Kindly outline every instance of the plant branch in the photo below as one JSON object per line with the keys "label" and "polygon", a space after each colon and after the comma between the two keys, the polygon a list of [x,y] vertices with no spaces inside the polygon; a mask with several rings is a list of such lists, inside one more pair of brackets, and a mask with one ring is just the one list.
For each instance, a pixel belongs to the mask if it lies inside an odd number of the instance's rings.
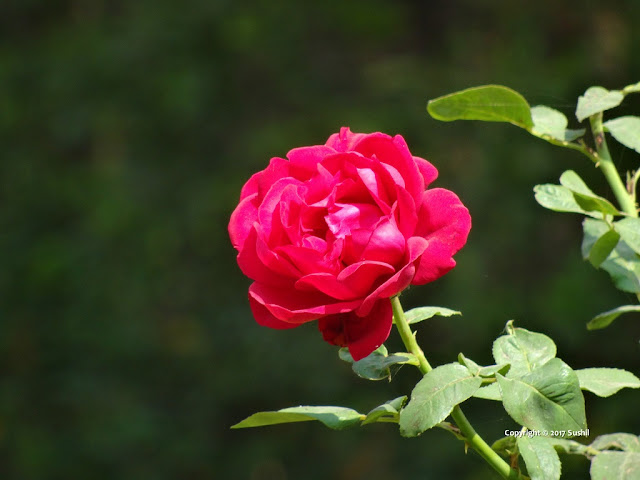
{"label": "plant branch", "polygon": [[602,120],[602,112],[593,115],[589,118],[596,148],[598,159],[598,166],[602,171],[610,186],[623,212],[632,217],[638,217],[638,212],[635,205],[635,200],[627,190],[624,185],[616,168],[611,158],[605,138]]}
{"label": "plant branch", "polygon": [[[467,445],[471,446],[482,458],[504,478],[512,480],[523,479],[527,478],[514,469],[499,456],[482,438],[475,430],[466,417],[459,406],[456,405],[452,411],[451,416],[455,422]],[[396,326],[406,348],[419,359],[419,370],[424,374],[428,374],[432,369],[422,350],[417,343],[415,336],[406,320],[398,295],[391,298],[393,313]]]}

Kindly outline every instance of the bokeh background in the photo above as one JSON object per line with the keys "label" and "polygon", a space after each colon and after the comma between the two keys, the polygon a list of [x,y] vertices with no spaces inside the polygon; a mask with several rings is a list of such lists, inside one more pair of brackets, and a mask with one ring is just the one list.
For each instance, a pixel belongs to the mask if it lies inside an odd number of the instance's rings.
{"label": "bokeh background", "polygon": [[[611,197],[595,168],[577,153],[554,148],[507,124],[439,123],[425,113],[427,99],[470,86],[489,83],[505,84],[523,93],[532,104],[545,104],[565,112],[575,126],[574,101],[591,84],[617,88],[640,80],[640,7],[636,0],[511,2],[376,0],[301,2],[294,0],[236,2],[221,0],[58,1],[6,0],[0,4],[0,249],[0,476],[5,479],[234,479],[267,480],[496,478],[484,462],[443,431],[430,431],[415,439],[401,439],[394,425],[384,424],[338,433],[314,423],[237,431],[228,428],[253,412],[303,404],[348,406],[365,412],[383,402],[409,392],[418,375],[410,368],[401,369],[391,383],[357,379],[311,324],[291,331],[272,331],[255,325],[245,299],[249,281],[240,274],[225,228],[244,181],[274,156],[283,156],[291,147],[322,143],[343,124],[355,131],[402,133],[415,154],[430,159],[441,171],[436,185],[455,190],[472,211],[474,229],[454,271],[431,285],[413,288],[402,297],[406,307],[437,304],[464,311],[464,317],[433,320],[420,326],[418,338],[434,364],[454,361],[459,351],[481,363],[490,364],[490,345],[508,320],[556,339],[560,356],[575,368],[615,365],[640,373],[640,323],[630,315],[603,332],[586,332],[585,322],[596,314],[634,299],[613,289],[606,274],[593,269],[579,257],[580,217],[544,211],[533,199],[532,186],[555,181],[564,169],[576,169],[598,193]],[[607,400],[586,394],[591,435],[617,431],[640,432],[637,391],[624,391]],[[515,425],[497,404],[473,399],[466,410],[474,425],[490,442]],[[588,461],[577,457],[564,463],[565,478],[586,478]],[[615,158],[622,170],[638,166],[638,154],[613,147]],[[631,97],[615,113],[639,114],[639,99]],[[390,338],[389,349],[401,348],[398,338]]]}

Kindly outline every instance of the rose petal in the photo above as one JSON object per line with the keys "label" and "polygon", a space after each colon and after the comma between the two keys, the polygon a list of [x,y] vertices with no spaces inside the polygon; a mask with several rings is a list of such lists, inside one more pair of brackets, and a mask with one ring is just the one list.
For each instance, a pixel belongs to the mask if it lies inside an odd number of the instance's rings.
{"label": "rose petal", "polygon": [[340,152],[350,151],[354,150],[355,145],[363,138],[367,136],[367,134],[353,134],[348,127],[341,127],[339,134],[332,134],[327,141],[325,145],[330,147]]}
{"label": "rose petal", "polygon": [[405,260],[405,266],[400,269],[391,277],[379,286],[367,296],[358,309],[356,314],[363,315],[368,315],[370,311],[378,300],[382,298],[389,298],[399,293],[411,284],[416,271],[415,261],[422,255],[429,243],[424,238],[414,237],[407,240],[407,256]]}
{"label": "rose petal", "polygon": [[295,287],[299,289],[311,291],[319,291],[339,300],[351,300],[365,297],[371,290],[373,286],[379,282],[380,277],[387,277],[393,274],[394,268],[390,265],[378,262],[360,262],[357,264],[351,265],[346,268],[337,276],[327,273],[313,273],[305,276],[296,282]]}
{"label": "rose petal", "polygon": [[228,227],[228,231],[233,247],[240,251],[243,247],[251,229],[258,216],[258,209],[256,203],[258,195],[257,192],[245,197],[238,205],[232,213]]}
{"label": "rose petal", "polygon": [[249,294],[249,304],[254,318],[259,325],[270,328],[279,329],[289,329],[294,328],[300,325],[300,323],[293,323],[280,320],[273,316],[265,306],[257,301]]}
{"label": "rose petal", "polygon": [[316,145],[318,146],[302,147],[293,149],[288,152],[287,157],[290,161],[290,174],[295,178],[303,181],[308,180],[318,172],[318,166],[327,155],[337,153],[334,149],[330,147],[322,145]]}
{"label": "rose petal", "polygon": [[249,294],[253,300],[264,306],[273,316],[282,321],[294,323],[302,323],[328,315],[352,311],[360,305],[361,300],[345,301],[340,301],[318,292],[308,292],[297,290],[277,288],[255,282],[249,287]]}
{"label": "rose petal", "polygon": [[424,185],[426,189],[429,184],[436,180],[438,176],[438,170],[431,163],[424,159],[419,157],[414,156],[413,159],[417,166],[424,180]]}
{"label": "rose petal", "polygon": [[389,336],[392,325],[392,309],[389,299],[384,299],[379,301],[367,316],[360,317],[353,313],[328,316],[320,319],[318,325],[325,341],[338,346],[347,346],[352,357],[356,361],[366,357],[383,344]]}
{"label": "rose petal", "polygon": [[256,250],[256,246],[258,235],[257,230],[258,224],[256,223],[250,231],[242,249],[238,253],[237,261],[240,268],[246,276],[255,281],[265,283],[279,287],[287,287],[292,288],[293,284],[298,276],[296,271],[292,268],[286,270],[284,274],[278,271],[268,268],[257,254]]}
{"label": "rose petal", "polygon": [[424,237],[428,242],[428,247],[422,255],[418,263],[415,277],[412,283],[416,285],[420,285],[434,280],[445,274],[455,266],[455,262],[452,257],[466,242],[471,226],[471,219],[468,211],[453,192],[443,189],[430,189],[424,193],[420,210],[418,224],[414,235]]}

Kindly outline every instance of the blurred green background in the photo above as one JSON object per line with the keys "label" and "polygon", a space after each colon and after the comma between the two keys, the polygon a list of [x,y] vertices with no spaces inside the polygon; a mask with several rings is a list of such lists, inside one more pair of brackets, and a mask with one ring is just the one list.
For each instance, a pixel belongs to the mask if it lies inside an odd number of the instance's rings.
{"label": "blurred green background", "polygon": [[[560,356],[573,367],[616,366],[640,373],[640,322],[629,316],[605,331],[587,332],[584,323],[596,313],[633,301],[579,257],[580,217],[544,211],[533,199],[532,186],[555,181],[564,169],[576,169],[597,192],[611,198],[596,169],[577,153],[554,148],[507,124],[438,123],[425,113],[427,99],[474,85],[499,82],[523,93],[532,104],[547,104],[572,116],[576,99],[590,84],[616,88],[640,80],[640,7],[636,0],[511,2],[376,0],[301,2],[292,0],[235,2],[220,0],[59,1],[9,0],[0,3],[0,212],[2,263],[0,274],[0,474],[3,479],[243,479],[256,480],[496,478],[474,453],[464,456],[462,444],[442,431],[430,431],[415,439],[400,439],[395,426],[382,424],[338,433],[313,423],[238,431],[228,427],[254,412],[302,404],[344,405],[363,411],[410,391],[418,376],[411,368],[402,369],[392,382],[367,382],[354,376],[312,324],[290,331],[271,331],[255,324],[245,295],[250,282],[240,274],[225,228],[243,183],[254,172],[295,146],[322,143],[341,126],[404,135],[414,154],[430,159],[441,170],[437,185],[456,191],[471,211],[474,225],[467,247],[457,255],[458,267],[443,279],[403,294],[404,307],[431,304],[463,310],[464,317],[433,320],[419,328],[419,339],[434,365],[454,360],[459,352],[488,365],[491,343],[508,320],[556,339]],[[637,391],[624,391],[607,400],[585,394],[591,435],[617,431],[640,432]],[[473,400],[465,410],[477,429],[491,442],[516,425],[492,402]],[[586,478],[588,461],[576,457],[564,465],[565,478]],[[613,148],[621,170],[638,164],[636,153]],[[639,99],[631,97],[615,113],[639,114]],[[388,348],[402,348],[394,335]]]}

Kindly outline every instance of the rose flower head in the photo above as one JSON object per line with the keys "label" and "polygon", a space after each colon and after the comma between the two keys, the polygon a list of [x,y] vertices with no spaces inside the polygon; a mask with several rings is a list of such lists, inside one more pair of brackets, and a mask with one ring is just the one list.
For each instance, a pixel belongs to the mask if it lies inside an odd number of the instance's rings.
{"label": "rose flower head", "polygon": [[362,359],[379,347],[388,337],[392,326],[391,298],[410,285],[419,285],[436,280],[455,266],[453,256],[466,242],[471,225],[470,213],[453,192],[440,188],[427,188],[437,177],[437,169],[426,160],[412,155],[402,135],[392,137],[382,133],[360,134],[343,127],[339,133],[331,135],[325,144],[296,148],[288,152],[287,158],[272,158],[268,167],[252,176],[241,190],[240,201],[230,218],[229,232],[232,243],[238,252],[237,261],[243,273],[254,281],[249,289],[250,307],[257,322],[261,325],[278,329],[292,328],[316,319],[325,340],[331,344],[348,347],[354,360]]}

